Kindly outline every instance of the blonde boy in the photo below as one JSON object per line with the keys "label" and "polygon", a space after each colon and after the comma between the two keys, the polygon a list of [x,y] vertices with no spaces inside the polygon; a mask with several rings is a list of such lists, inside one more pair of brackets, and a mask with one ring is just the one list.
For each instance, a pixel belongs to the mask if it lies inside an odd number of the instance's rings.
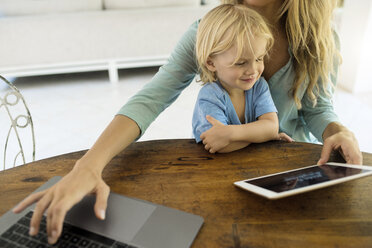
{"label": "blonde boy", "polygon": [[194,111],[192,124],[193,128],[193,133],[197,142],[202,141],[206,150],[212,153],[219,152],[230,152],[244,147],[252,143],[259,143],[278,138],[278,123],[277,110],[271,97],[267,82],[261,75],[264,69],[264,59],[273,43],[273,37],[263,18],[256,12],[242,5],[235,5],[225,4],[212,9],[201,21],[198,28],[196,46],[196,55],[199,66],[200,77],[205,85],[200,90]]}

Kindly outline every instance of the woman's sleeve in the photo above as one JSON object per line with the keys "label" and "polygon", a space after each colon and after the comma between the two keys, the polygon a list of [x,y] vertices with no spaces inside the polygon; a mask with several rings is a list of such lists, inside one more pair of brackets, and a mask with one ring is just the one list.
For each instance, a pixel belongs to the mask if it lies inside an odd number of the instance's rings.
{"label": "woman's sleeve", "polygon": [[[321,81],[320,84],[320,89],[319,94],[317,98],[317,105],[313,108],[313,104],[306,95],[306,92],[302,100],[302,110],[305,121],[310,131],[319,141],[323,143],[323,139],[322,136],[325,129],[330,123],[335,122],[339,122],[339,119],[337,115],[334,110],[333,103],[333,96],[337,81],[337,75],[339,64],[337,59],[335,59],[334,68],[334,73],[330,73],[329,79],[330,81],[327,88],[329,95],[326,94],[321,86]],[[337,49],[339,50],[339,40],[338,36],[334,31],[334,37],[336,44]]]}
{"label": "woman's sleeve", "polygon": [[142,136],[148,127],[162,111],[175,101],[182,91],[185,88],[192,82],[197,72],[197,65],[195,57],[195,45],[198,22],[195,22],[182,37],[171,54],[166,64],[161,66],[159,70],[151,80],[119,110],[118,114],[127,116],[128,117],[136,122],[140,129],[141,133],[139,137]]}

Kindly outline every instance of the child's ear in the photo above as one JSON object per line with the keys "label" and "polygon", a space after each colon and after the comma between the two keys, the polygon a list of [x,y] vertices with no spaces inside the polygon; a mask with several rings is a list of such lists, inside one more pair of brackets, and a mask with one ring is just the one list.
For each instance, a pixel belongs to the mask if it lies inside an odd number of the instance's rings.
{"label": "child's ear", "polygon": [[215,72],[216,70],[215,66],[211,58],[209,56],[206,63],[206,65],[207,69],[211,71],[211,72]]}

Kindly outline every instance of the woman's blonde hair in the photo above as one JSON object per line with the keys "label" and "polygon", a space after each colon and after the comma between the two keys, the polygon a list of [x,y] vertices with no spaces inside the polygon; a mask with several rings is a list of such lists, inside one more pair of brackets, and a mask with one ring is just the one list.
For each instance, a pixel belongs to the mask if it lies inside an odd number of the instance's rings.
{"label": "woman's blonde hair", "polygon": [[[332,17],[333,11],[337,5],[338,0],[284,0],[281,9],[278,10],[277,20],[283,18],[285,22],[285,27],[288,41],[294,58],[295,80],[290,93],[294,99],[299,109],[301,108],[301,101],[297,95],[302,85],[306,82],[308,82],[306,90],[307,97],[313,102],[313,106],[317,105],[316,98],[321,88],[328,94],[327,90],[329,86],[334,87],[330,82],[330,74],[336,76],[335,65],[341,64],[341,57],[338,49],[332,27]],[[223,0],[222,3],[235,4],[242,4],[245,0]]]}
{"label": "woman's blonde hair", "polygon": [[252,49],[250,39],[257,37],[262,37],[267,41],[266,46],[266,51],[271,49],[273,42],[273,37],[264,19],[256,12],[242,5],[224,4],[214,8],[203,17],[198,27],[196,43],[196,53],[201,81],[205,83],[212,82],[217,80],[216,75],[207,68],[207,62],[210,57],[222,53],[236,45],[237,49],[237,56],[233,64],[239,60],[247,47]]}

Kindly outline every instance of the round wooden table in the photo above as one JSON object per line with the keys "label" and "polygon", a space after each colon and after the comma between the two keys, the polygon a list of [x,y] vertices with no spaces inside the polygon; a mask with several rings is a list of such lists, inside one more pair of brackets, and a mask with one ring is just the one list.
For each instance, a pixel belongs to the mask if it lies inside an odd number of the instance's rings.
{"label": "round wooden table", "polygon": [[[190,139],[183,140],[160,140],[134,143],[113,159],[104,171],[103,177],[113,192],[146,200],[202,216],[205,222],[193,244],[193,247],[372,247],[372,177],[363,178],[343,184],[274,201],[266,199],[235,187],[232,182],[245,179],[316,164],[321,152],[321,146],[307,143],[289,143],[277,141],[251,145],[241,150],[226,154],[210,154],[204,150],[203,146]],[[80,151],[38,161],[0,172],[0,215],[4,214],[30,193],[53,176],[64,175],[70,171],[74,164],[86,151]],[[372,154],[364,153],[364,164],[372,166]],[[329,161],[343,162],[342,156],[334,153]]]}

